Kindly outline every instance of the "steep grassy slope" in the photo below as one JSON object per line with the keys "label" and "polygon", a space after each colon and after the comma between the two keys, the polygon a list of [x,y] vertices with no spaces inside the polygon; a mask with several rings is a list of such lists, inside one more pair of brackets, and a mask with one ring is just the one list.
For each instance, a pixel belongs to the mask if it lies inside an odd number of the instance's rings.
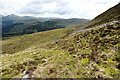
{"label": "steep grassy slope", "polygon": [[[35,56],[41,57],[38,55],[40,55],[39,53],[42,53],[43,56],[48,54],[49,57],[52,56],[51,53],[48,52],[52,50],[47,50],[40,47],[43,46],[52,42],[55,40],[62,38],[71,33],[69,32],[72,31],[72,28],[67,28],[63,29],[58,29],[50,31],[41,32],[27,35],[13,37],[9,39],[5,40],[2,41],[2,52],[3,54],[1,56],[2,60],[2,64],[0,66],[2,66],[2,77],[6,78],[10,77],[8,78],[14,77],[19,74],[25,75],[23,73],[24,70],[26,70],[31,67],[34,66],[35,66],[42,62],[37,60],[36,59],[38,58],[36,57]],[[23,64],[25,64],[24,69],[22,68]],[[31,61],[31,60],[33,60],[32,64]],[[36,55],[36,51],[38,54]],[[35,60],[36,60],[37,61],[33,61]],[[43,59],[43,61],[42,64],[44,61]],[[38,61],[37,63],[35,62]],[[33,64],[35,63],[36,65]],[[20,75],[19,77],[21,77]]]}
{"label": "steep grassy slope", "polygon": [[[120,68],[120,54],[118,50],[118,45],[120,46],[119,42],[120,38],[119,39],[120,29],[120,24],[118,23],[119,24],[111,25],[106,27],[95,29],[88,31],[84,32],[84,31],[68,37],[63,40],[59,41],[58,42],[51,45],[49,45],[45,46],[49,48],[54,47],[52,48],[58,47],[55,49],[61,49],[67,52],[64,54],[68,54],[72,56],[73,56],[72,60],[74,63],[74,64],[63,62],[66,64],[69,64],[69,66],[72,66],[72,70],[77,70],[73,72],[75,73],[73,74],[71,73],[74,73],[70,70],[71,78],[73,75],[77,77],[79,76],[82,77],[88,77],[95,78],[93,77],[100,78],[115,78],[119,76]],[[67,65],[63,66],[65,67]]]}
{"label": "steep grassy slope", "polygon": [[[112,21],[120,20],[120,3],[116,5],[104,12],[97,16],[92,20],[82,25],[83,26],[81,27],[87,28],[89,28],[94,27],[101,24]],[[82,26],[77,26],[80,27]]]}
{"label": "steep grassy slope", "polygon": [[[7,47],[5,51],[8,53],[13,50],[8,44],[12,43],[11,47],[16,45],[20,47],[22,46],[27,48],[24,51],[19,49],[17,49],[21,51],[17,51],[18,53],[2,55],[3,61],[3,65],[2,63],[3,68],[3,72],[2,73],[3,77],[22,77],[25,75],[24,72],[30,76],[28,77],[34,76],[34,78],[84,78],[118,78],[120,70],[120,54],[118,53],[119,39],[120,24],[118,23],[113,25],[101,28],[99,28],[84,32],[84,31],[71,36],[65,37],[61,40],[58,41],[54,43],[51,43],[52,41],[60,38],[63,37],[63,33],[61,34],[54,35],[54,31],[55,32],[58,33],[62,32],[64,30],[63,29],[59,32],[59,28],[58,30],[48,31],[50,35],[44,33],[48,33],[46,32],[37,33],[29,35],[22,36],[17,38],[12,38],[8,40],[3,41],[3,45],[3,49]],[[38,39],[38,35],[42,35],[40,36],[42,37]],[[21,44],[16,44],[15,40],[16,41]],[[29,48],[25,46],[25,45],[29,45]],[[9,47],[10,51],[7,51],[8,47]],[[46,38],[44,35],[48,35]],[[53,36],[55,37],[49,37],[50,36],[55,35]],[[22,40],[25,43],[21,43]],[[36,37],[32,37],[34,36],[36,35]],[[31,40],[28,38],[32,38]],[[4,46],[4,45],[8,45],[7,46]],[[64,35],[66,35],[65,32]],[[42,39],[42,42],[40,39]]]}
{"label": "steep grassy slope", "polygon": [[[1,55],[2,61],[3,61],[1,65],[2,67],[2,77],[7,78],[5,77],[10,78],[17,77],[22,78],[26,76],[30,78],[99,78],[117,78],[117,80],[119,80],[120,74],[120,54],[119,50],[120,44],[120,35],[119,37],[120,31],[120,22],[117,23],[109,25],[107,25],[104,27],[99,27],[91,30],[85,31],[80,32],[73,35],[69,35],[74,29],[75,31],[75,27],[66,28],[64,29],[60,29],[31,34],[30,35],[26,35],[15,37],[12,38],[7,40],[3,40],[3,54]],[[99,24],[106,23],[103,21],[107,18],[104,18],[102,22]],[[111,9],[111,13],[115,11]],[[118,9],[116,6],[114,9]],[[113,18],[113,16],[109,19],[109,20]],[[96,24],[92,25],[96,27]],[[103,18],[102,16],[101,19]]]}
{"label": "steep grassy slope", "polygon": [[50,31],[41,32],[28,35],[18,36],[19,37],[16,36],[7,40],[3,40],[2,43],[3,50],[2,48],[3,52],[1,53],[6,54],[11,54],[21,51],[30,47],[34,45],[35,46],[39,45],[40,46],[42,44],[46,45],[44,44],[49,43],[53,41],[61,38],[69,34],[70,34],[70,33],[72,30],[72,28],[66,28],[64,29],[58,29]]}

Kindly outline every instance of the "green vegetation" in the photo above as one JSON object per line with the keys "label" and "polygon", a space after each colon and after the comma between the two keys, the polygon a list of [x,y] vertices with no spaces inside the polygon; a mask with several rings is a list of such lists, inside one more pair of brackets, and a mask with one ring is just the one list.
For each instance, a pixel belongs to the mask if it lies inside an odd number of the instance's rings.
{"label": "green vegetation", "polygon": [[2,53],[5,54],[11,54],[24,50],[28,48],[31,48],[32,46],[36,47],[35,46],[39,48],[41,45],[44,45],[49,43],[53,41],[61,38],[71,33],[67,33],[73,30],[71,29],[73,28],[66,28],[64,29],[58,29],[50,31],[40,32],[32,34],[20,36],[16,37],[18,36],[13,37],[9,39],[5,40],[2,41],[2,48],[3,46]]}
{"label": "green vegetation", "polygon": [[[22,73],[26,70],[35,70],[32,72],[28,71],[29,75],[33,75],[36,78],[45,78],[43,77],[52,78],[101,78],[116,78],[119,76],[120,68],[119,53],[117,52],[118,48],[118,47],[115,46],[119,44],[119,37],[118,39],[119,33],[119,28],[120,24],[117,24],[113,25],[88,31],[84,32],[77,33],[77,34],[66,37],[63,37],[67,34],[66,32],[73,29],[68,28],[64,29],[60,29],[51,31],[48,31],[26,35],[20,37],[16,37],[6,40],[3,41],[3,46],[6,50],[3,49],[3,50],[7,52],[2,55],[3,63],[3,77],[21,77],[26,74]],[[11,46],[7,46],[7,45],[11,43],[15,43],[16,40],[18,42],[23,41],[24,41],[24,44],[19,43],[21,44],[16,45],[17,46],[22,45],[20,46],[25,47],[27,48],[23,50],[17,49],[20,51],[17,51],[13,54],[8,53],[14,49],[7,48]],[[56,43],[51,44],[52,41],[59,39],[59,38],[64,38]],[[54,34],[54,36],[53,37],[49,37],[49,36]],[[37,35],[42,36],[38,39],[35,39],[39,37]],[[28,48],[24,45],[29,45],[30,46]],[[29,44],[26,42],[30,41]],[[6,48],[4,46],[6,43]],[[11,50],[7,51],[7,49],[9,49]],[[57,33],[61,33],[62,34],[57,34]],[[28,38],[32,37],[32,39]],[[14,45],[16,44],[12,45],[12,46],[16,46]],[[28,44],[33,45],[31,46]],[[41,37],[44,36],[44,38]],[[37,41],[32,41],[35,40]],[[5,60],[3,59],[6,58]]]}
{"label": "green vegetation", "polygon": [[90,62],[89,58],[82,58],[82,61],[81,59],[83,66],[85,64],[89,64]]}
{"label": "green vegetation", "polygon": [[74,30],[75,27],[71,27],[60,29],[35,33],[33,34],[29,34],[20,36],[16,36],[9,39],[5,40],[2,41],[3,49],[1,57],[2,59],[2,65],[1,63],[2,69],[2,73],[1,73],[3,78],[22,78],[27,74],[29,74],[28,78],[80,78],[95,78],[99,79],[106,78],[114,78],[118,79],[120,76],[120,55],[119,50],[120,42],[119,44],[120,36],[119,38],[120,30],[120,23],[116,23],[111,25],[107,25],[106,27],[99,27],[88,31],[84,31],[71,35],[70,35]]}
{"label": "green vegetation", "polygon": [[26,34],[30,34],[34,33],[39,32],[50,30],[61,28],[69,27],[79,25],[88,21],[90,20],[84,19],[52,19],[38,18],[27,16],[22,17],[14,15],[13,13],[12,15],[4,16],[2,16],[2,27],[3,25],[2,30],[3,41],[5,39],[11,38],[10,37]]}
{"label": "green vegetation", "polygon": [[[89,73],[87,74],[86,72],[84,73],[88,75],[86,76],[89,77],[93,77],[92,73],[93,75],[94,73],[94,77],[106,78],[115,78],[119,76],[120,68],[120,67],[117,66],[120,66],[120,53],[118,53],[118,47],[115,46],[119,44],[119,30],[120,24],[114,24],[116,25],[111,25],[106,27],[95,29],[89,31],[83,32],[78,33],[72,36],[70,36],[61,41],[59,41],[56,45],[57,47],[58,45],[57,49],[62,49],[66,51],[68,51],[69,54],[72,55],[74,54],[75,56],[74,57],[78,59],[80,59],[80,61],[84,67],[83,70],[87,68],[85,67],[89,67],[89,70],[86,71],[88,72],[91,72],[91,74]],[[55,45],[55,44],[53,44],[48,47],[55,47]],[[88,66],[92,64],[94,66]],[[95,74],[95,73],[99,72],[98,73],[100,74]],[[102,69],[106,71],[101,71]],[[45,46],[47,47],[49,46]]]}

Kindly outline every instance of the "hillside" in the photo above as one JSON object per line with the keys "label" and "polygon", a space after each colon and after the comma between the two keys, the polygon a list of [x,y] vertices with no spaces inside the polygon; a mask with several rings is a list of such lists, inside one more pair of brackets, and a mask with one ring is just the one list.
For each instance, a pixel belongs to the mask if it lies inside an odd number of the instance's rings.
{"label": "hillside", "polygon": [[31,33],[44,31],[49,30],[61,28],[70,27],[76,26],[84,23],[90,20],[84,19],[50,19],[52,20],[48,21],[38,24],[31,26],[27,28],[23,31],[25,33],[30,32]]}
{"label": "hillside", "polygon": [[[120,36],[119,38],[120,30],[120,22],[118,17],[116,22],[112,24],[107,24],[112,18],[112,21],[116,21],[114,17],[119,15],[116,13],[112,16],[105,18],[101,15],[105,14],[104,16],[111,13],[114,13],[114,11],[118,11],[120,4],[117,4],[117,5],[104,12],[94,19],[86,23],[79,26],[69,27],[47,31],[34,33],[32,34],[28,34],[20,36],[16,36],[9,39],[5,40],[2,41],[2,45],[3,49],[1,57],[3,59],[2,62],[2,73],[1,73],[3,78],[82,78],[89,79],[87,78],[94,79],[114,79],[119,80],[120,78],[120,55],[119,51],[120,43],[119,44]],[[96,19],[101,19],[100,23],[92,22]],[[78,32],[74,34],[74,32],[78,31]],[[80,29],[80,28],[83,30],[79,31]],[[90,29],[85,29],[85,28],[89,28]],[[100,26],[103,25],[104,23],[104,26]],[[108,21],[105,20],[107,19]],[[87,24],[89,23],[90,25]]]}
{"label": "hillside", "polygon": [[48,20],[43,18],[38,18],[30,16],[19,16],[14,14],[10,14],[12,15],[2,16],[2,24],[3,22],[2,26],[5,27],[6,27],[15,23],[19,23],[28,22],[34,22],[32,21],[43,22]]}
{"label": "hillside", "polygon": [[61,24],[67,27],[77,26],[84,23],[90,21],[87,19],[79,19],[75,18],[72,18],[68,19],[53,19],[49,21],[57,22],[59,26],[59,24]]}
{"label": "hillside", "polygon": [[[2,21],[3,33],[14,32],[20,32],[24,30],[24,29],[29,27],[31,25],[39,24],[39,23],[47,21],[51,19],[52,18],[45,18],[39,17],[39,18],[31,16],[18,16],[14,14],[10,14],[12,15],[2,16]],[[20,25],[15,25],[18,24]]]}
{"label": "hillside", "polygon": [[[4,18],[3,16],[3,26],[2,30],[3,34],[2,32],[3,39],[6,39],[13,36],[21,35],[25,34],[29,34],[37,32],[45,31],[50,30],[61,28],[76,26],[86,22],[90,20],[84,19],[58,19],[50,18],[50,20],[48,21],[41,22],[41,19],[28,16],[24,16],[24,17],[17,16],[12,14],[12,15],[7,16]],[[43,18],[43,20],[46,19],[47,21],[47,18]]]}
{"label": "hillside", "polygon": [[[88,28],[95,27],[95,26],[103,24],[109,22],[113,21],[117,21],[120,20],[120,3],[118,3],[118,4],[111,8],[101,14],[97,16],[92,20],[87,22],[88,23],[83,24],[82,27],[86,28]],[[79,26],[77,27],[81,27],[82,26]]]}
{"label": "hillside", "polygon": [[42,46],[39,44],[44,44],[45,46],[46,43],[50,43],[52,41],[62,38],[67,35],[68,35],[71,30],[72,32],[72,28],[66,28],[64,29],[58,29],[49,31],[41,32],[30,34],[28,36],[28,34],[21,36],[16,36],[6,40],[3,40],[2,45],[4,48],[2,49],[2,53],[5,54],[12,54],[26,49],[33,45],[40,46]]}

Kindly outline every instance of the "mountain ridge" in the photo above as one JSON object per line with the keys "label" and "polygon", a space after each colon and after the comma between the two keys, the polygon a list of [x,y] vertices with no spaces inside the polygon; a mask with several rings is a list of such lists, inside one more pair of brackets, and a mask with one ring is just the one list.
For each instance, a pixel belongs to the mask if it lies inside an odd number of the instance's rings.
{"label": "mountain ridge", "polygon": [[[3,50],[2,51],[2,59],[3,57],[2,66],[2,74],[3,78],[33,78],[69,78],[94,79],[114,79],[119,80],[120,78],[120,55],[119,51],[120,43],[120,36],[119,38],[120,30],[120,20],[119,15],[120,14],[116,13],[112,16],[105,17],[101,16],[102,14],[99,15],[98,19],[102,19],[102,21],[96,21],[94,18],[93,20],[78,26],[62,28],[63,29],[58,29],[30,34],[28,34],[20,36],[15,36],[9,39],[3,40],[2,43]],[[106,15],[113,12],[119,9],[116,6],[120,6],[120,4],[119,4],[108,10],[110,11],[106,11],[104,15]],[[118,22],[107,24],[111,21],[115,21],[114,17],[118,16],[117,20]],[[83,30],[83,31],[70,35],[73,32],[77,30],[78,29]],[[90,29],[88,30],[84,29],[86,28]],[[105,20],[108,19],[108,21]]]}
{"label": "mountain ridge", "polygon": [[[51,19],[47,18],[49,19],[45,18],[37,18],[30,16],[21,17],[13,14],[12,14],[10,15],[9,15],[5,17],[3,17],[3,25],[2,23],[3,27],[3,31],[2,36],[3,34],[3,39],[5,39],[4,37],[14,36],[26,34],[30,34],[32,33],[44,31],[49,30],[61,28],[76,26],[86,22],[90,20],[84,19],[74,19],[76,18],[68,19],[63,19],[49,18]],[[42,20],[46,19],[46,21],[41,22],[41,19],[44,19]]]}

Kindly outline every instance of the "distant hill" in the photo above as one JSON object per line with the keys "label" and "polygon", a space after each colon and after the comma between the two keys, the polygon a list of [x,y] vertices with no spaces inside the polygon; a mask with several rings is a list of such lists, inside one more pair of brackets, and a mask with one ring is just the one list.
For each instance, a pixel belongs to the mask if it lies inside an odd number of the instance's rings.
{"label": "distant hill", "polygon": [[3,16],[2,14],[2,23],[3,27],[6,27],[15,23],[20,23],[31,22],[35,21],[34,22],[36,21],[37,22],[43,22],[53,19],[60,19],[62,18],[52,17],[48,17],[46,18],[40,17],[26,16],[18,16],[14,14],[10,14],[12,15]]}
{"label": "distant hill", "polygon": [[[1,53],[2,62],[1,60],[2,65],[0,70],[2,70],[2,78],[17,78],[24,79],[25,77],[29,79],[32,78],[73,78],[88,79],[93,80],[91,79],[100,80],[104,79],[108,80],[111,79],[120,80],[120,55],[119,51],[120,47],[120,36],[119,38],[120,30],[120,20],[118,12],[120,8],[119,9],[120,4],[119,4],[96,17],[96,18],[80,26],[69,27],[47,31],[30,34],[19,36],[13,37],[9,39],[5,40],[2,41],[2,55]],[[70,23],[69,20],[51,20],[41,23],[37,24],[33,23],[31,27],[30,27],[23,32],[28,31],[28,32],[33,30],[42,29],[46,27],[48,27],[47,29],[53,28],[53,26],[55,27],[62,24],[66,25],[66,23]],[[80,32],[76,33],[72,35],[71,34],[70,32],[74,32],[77,30],[82,30],[76,28],[79,27],[77,28],[83,27],[83,30]],[[106,24],[104,23],[108,24],[103,27],[98,27],[94,28],[94,26],[99,25],[101,25]],[[108,25],[109,21],[116,21],[117,19],[117,23],[109,24]],[[23,24],[15,24],[15,26],[21,25]],[[90,29],[84,29],[85,28],[89,28]],[[92,27],[92,30],[91,28],[88,27]]]}
{"label": "distant hill", "polygon": [[2,16],[2,23],[3,27],[6,27],[15,23],[19,23],[32,22],[34,21],[41,22],[47,21],[47,19],[42,18],[38,18],[30,16],[23,16],[23,17],[15,15],[16,14],[12,14],[7,16]]}
{"label": "distant hill", "polygon": [[23,31],[25,33],[30,32],[31,33],[44,31],[49,30],[60,28],[70,27],[79,25],[84,23],[90,20],[84,19],[76,19],[72,18],[74,19],[52,19],[49,21],[48,21],[34,25],[27,28]]}
{"label": "distant hill", "polygon": [[67,27],[76,26],[84,23],[90,20],[86,19],[81,19],[75,18],[71,18],[69,19],[52,19],[49,21],[58,22],[56,23],[61,24]]}
{"label": "distant hill", "polygon": [[2,21],[3,25],[2,23],[3,29],[2,27],[3,31],[2,29],[3,33],[2,32],[3,38],[5,37],[18,35],[29,34],[33,33],[38,32],[49,30],[55,29],[68,27],[75,26],[82,24],[90,20],[84,19],[77,19],[75,18],[69,19],[53,18],[54,17],[46,18],[38,18],[30,16],[25,16],[21,17],[13,14],[12,15],[4,16],[2,18],[3,20]]}

